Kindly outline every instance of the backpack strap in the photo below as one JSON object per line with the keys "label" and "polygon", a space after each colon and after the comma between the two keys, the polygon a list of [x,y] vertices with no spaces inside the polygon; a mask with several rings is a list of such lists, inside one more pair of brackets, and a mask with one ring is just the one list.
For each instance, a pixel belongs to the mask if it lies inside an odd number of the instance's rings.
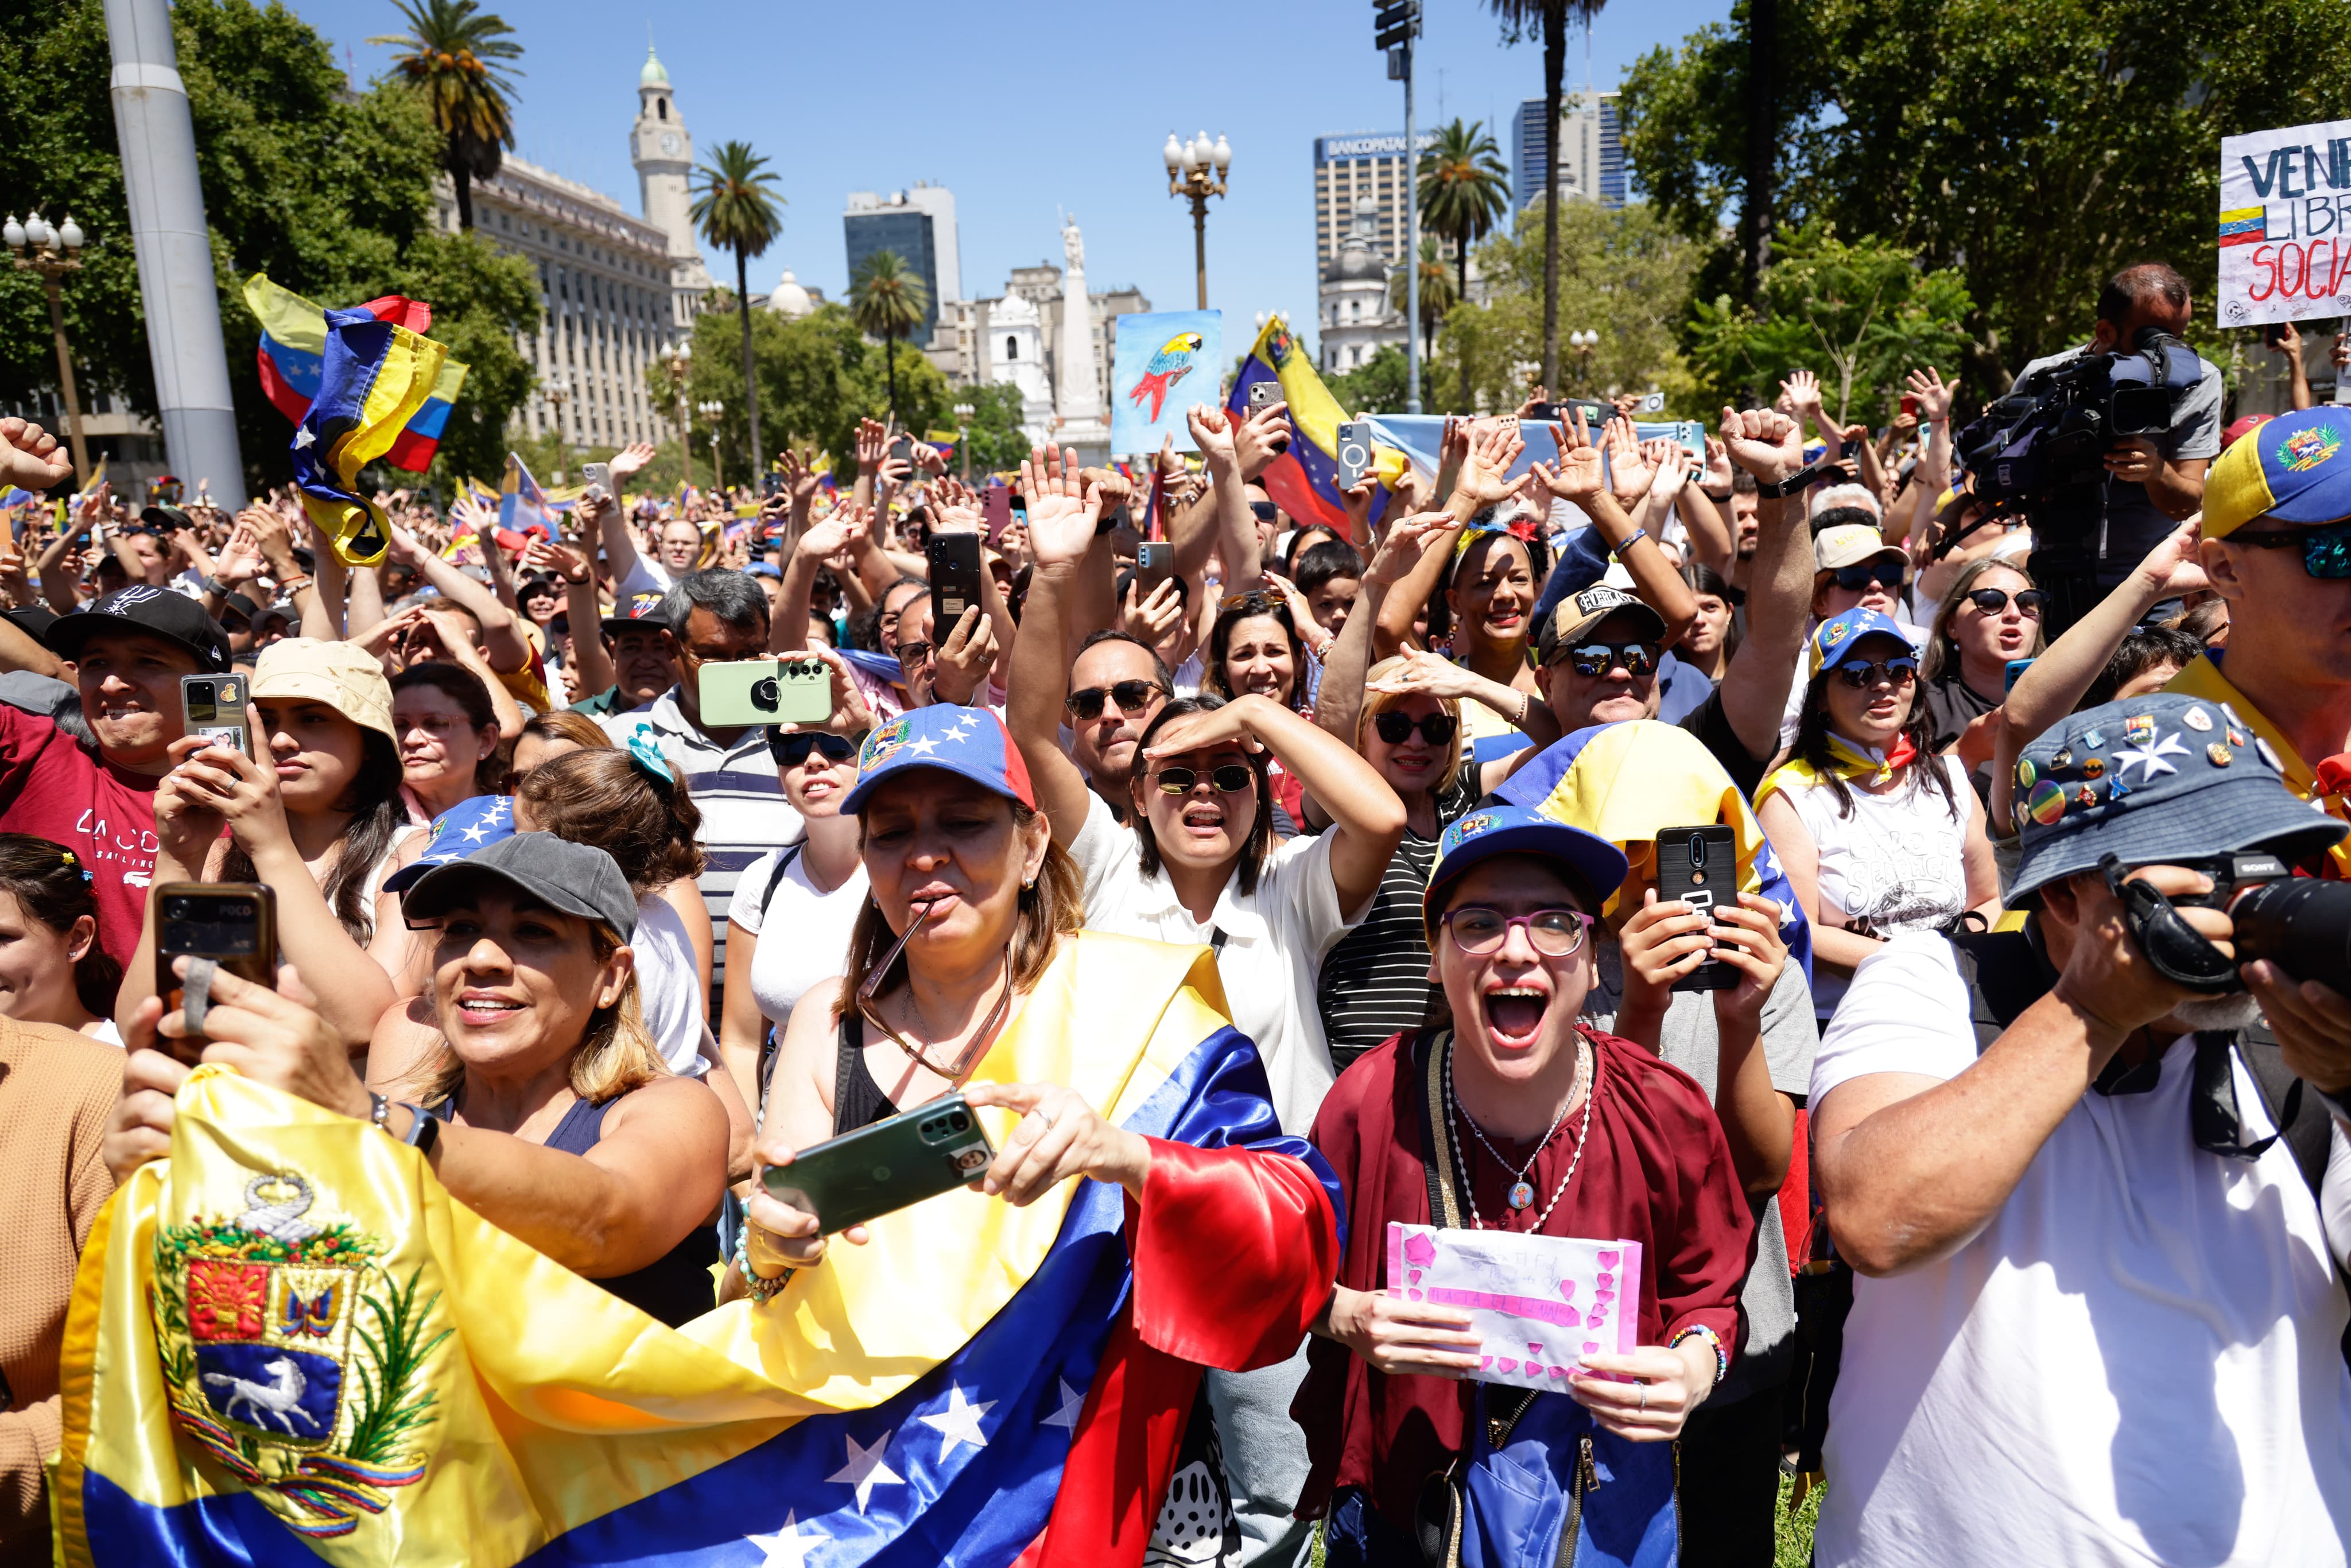
{"label": "backpack strap", "polygon": [[759,904],[763,927],[767,912],[789,869],[806,847],[806,840],[803,839],[783,848],[765,888]]}
{"label": "backpack strap", "polygon": [[1458,1228],[1463,1226],[1463,1207],[1458,1196],[1458,1168],[1453,1146],[1449,1116],[1445,1112],[1445,1074],[1452,1031],[1425,1028],[1416,1034],[1411,1055],[1422,1134],[1423,1165],[1431,1224],[1443,1228]]}
{"label": "backpack strap", "polygon": [[2048,992],[2056,978],[2030,928],[2011,932],[1962,930],[1948,934],[1960,978],[1967,987],[1978,1052],[1981,1053],[2028,1008]]}

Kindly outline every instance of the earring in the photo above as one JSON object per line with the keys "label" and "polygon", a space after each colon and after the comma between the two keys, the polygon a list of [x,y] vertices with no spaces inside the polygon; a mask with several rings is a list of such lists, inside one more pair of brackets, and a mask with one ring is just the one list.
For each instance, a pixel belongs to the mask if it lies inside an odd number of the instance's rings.
{"label": "earring", "polygon": [[1030,878],[1023,881],[1022,887],[1023,892],[1033,891],[1036,885],[1035,878]]}

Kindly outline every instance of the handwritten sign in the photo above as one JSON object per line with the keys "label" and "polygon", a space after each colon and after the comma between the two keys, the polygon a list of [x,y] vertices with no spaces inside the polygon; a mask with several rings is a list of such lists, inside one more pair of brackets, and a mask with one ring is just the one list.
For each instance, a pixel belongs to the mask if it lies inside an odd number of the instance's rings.
{"label": "handwritten sign", "polygon": [[2351,313],[2351,120],[2224,137],[2221,143],[2218,323],[2225,329]]}
{"label": "handwritten sign", "polygon": [[1561,1391],[1586,1355],[1628,1352],[1636,1345],[1641,1244],[1390,1223],[1386,1230],[1388,1295],[1469,1312],[1474,1331],[1482,1335],[1481,1368],[1468,1376],[1479,1381]]}

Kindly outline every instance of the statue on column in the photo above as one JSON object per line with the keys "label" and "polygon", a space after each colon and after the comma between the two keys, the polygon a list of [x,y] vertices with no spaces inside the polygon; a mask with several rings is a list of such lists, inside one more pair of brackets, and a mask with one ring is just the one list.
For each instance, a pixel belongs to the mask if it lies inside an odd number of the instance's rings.
{"label": "statue on column", "polygon": [[1093,335],[1084,267],[1084,248],[1081,235],[1073,216],[1065,217],[1061,234],[1068,267],[1062,280],[1063,292],[1057,401],[1065,440],[1073,446],[1107,450],[1108,432],[1102,391],[1102,367]]}

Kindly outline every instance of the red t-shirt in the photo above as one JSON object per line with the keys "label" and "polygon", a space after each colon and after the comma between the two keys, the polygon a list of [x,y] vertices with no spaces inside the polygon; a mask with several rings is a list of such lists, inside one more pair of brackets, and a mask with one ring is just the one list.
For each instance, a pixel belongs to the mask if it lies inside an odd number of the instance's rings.
{"label": "red t-shirt", "polygon": [[38,835],[72,851],[89,873],[98,904],[101,946],[116,961],[128,965],[137,946],[159,843],[154,829],[153,796],[161,777],[135,772],[94,759],[49,719],[0,704],[0,831]]}

